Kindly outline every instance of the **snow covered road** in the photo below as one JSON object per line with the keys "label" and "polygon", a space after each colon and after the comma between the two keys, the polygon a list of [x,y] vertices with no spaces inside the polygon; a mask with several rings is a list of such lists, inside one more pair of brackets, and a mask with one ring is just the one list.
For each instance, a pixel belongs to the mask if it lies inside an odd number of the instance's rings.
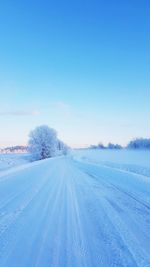
{"label": "snow covered road", "polygon": [[84,162],[76,160],[70,157],[61,157],[34,163],[21,169],[0,177],[0,267],[68,267],[106,267],[116,266],[120,267],[124,266],[131,267],[137,266],[142,267],[146,267],[150,266],[150,249],[149,245],[150,237],[150,181],[149,177],[134,174],[112,168]]}

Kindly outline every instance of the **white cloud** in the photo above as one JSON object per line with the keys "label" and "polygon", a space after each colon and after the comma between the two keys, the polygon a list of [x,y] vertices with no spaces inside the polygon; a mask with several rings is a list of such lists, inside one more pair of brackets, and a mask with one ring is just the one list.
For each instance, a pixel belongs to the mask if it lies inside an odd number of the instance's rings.
{"label": "white cloud", "polygon": [[32,111],[28,110],[30,111],[21,110],[17,110],[15,111],[6,111],[0,112],[0,116],[36,116],[40,114],[41,113],[37,110],[30,110]]}

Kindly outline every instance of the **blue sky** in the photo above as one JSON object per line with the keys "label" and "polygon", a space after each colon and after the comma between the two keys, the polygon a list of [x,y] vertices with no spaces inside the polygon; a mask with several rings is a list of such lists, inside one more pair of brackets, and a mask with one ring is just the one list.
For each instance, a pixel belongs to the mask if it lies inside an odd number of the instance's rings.
{"label": "blue sky", "polygon": [[0,146],[23,144],[27,143],[29,131],[38,125],[47,124],[57,130],[60,138],[70,145],[76,147],[99,142],[107,143],[111,141],[126,144],[129,139],[136,137],[150,137],[150,131],[150,53],[150,1],[132,0],[121,1],[117,0],[83,1],[69,1],[27,0],[17,1],[5,0],[0,2],[0,100],[0,121],[1,125],[0,138]]}

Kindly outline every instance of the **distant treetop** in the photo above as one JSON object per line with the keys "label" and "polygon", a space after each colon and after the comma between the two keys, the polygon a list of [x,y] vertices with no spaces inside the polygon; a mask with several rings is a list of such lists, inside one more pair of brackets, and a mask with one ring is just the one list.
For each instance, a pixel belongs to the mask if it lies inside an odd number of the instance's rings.
{"label": "distant treetop", "polygon": [[150,149],[150,139],[142,138],[137,138],[129,142],[129,145],[128,143],[127,148],[132,149]]}

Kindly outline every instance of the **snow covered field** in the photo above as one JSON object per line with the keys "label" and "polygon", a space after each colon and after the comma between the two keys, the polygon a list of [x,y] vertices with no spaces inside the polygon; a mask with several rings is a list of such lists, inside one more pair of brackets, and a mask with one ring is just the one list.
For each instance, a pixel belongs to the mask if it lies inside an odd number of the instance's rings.
{"label": "snow covered field", "polygon": [[129,150],[125,149],[121,150],[93,150],[89,149],[87,150],[81,149],[83,150],[77,150],[74,152],[74,156],[78,155],[77,156],[78,159],[91,162],[96,163],[114,168],[125,170],[127,171],[145,175],[150,177],[150,150]]}
{"label": "snow covered field", "polygon": [[0,172],[6,170],[10,169],[10,168],[19,166],[24,164],[29,163],[30,156],[27,154],[0,154]]}
{"label": "snow covered field", "polygon": [[28,164],[21,169],[1,175],[0,180],[0,267],[7,267],[98,267],[124,267],[150,267],[150,179],[149,174],[150,164],[149,160],[150,152],[114,151],[108,151],[76,150],[70,156],[54,158]]}

